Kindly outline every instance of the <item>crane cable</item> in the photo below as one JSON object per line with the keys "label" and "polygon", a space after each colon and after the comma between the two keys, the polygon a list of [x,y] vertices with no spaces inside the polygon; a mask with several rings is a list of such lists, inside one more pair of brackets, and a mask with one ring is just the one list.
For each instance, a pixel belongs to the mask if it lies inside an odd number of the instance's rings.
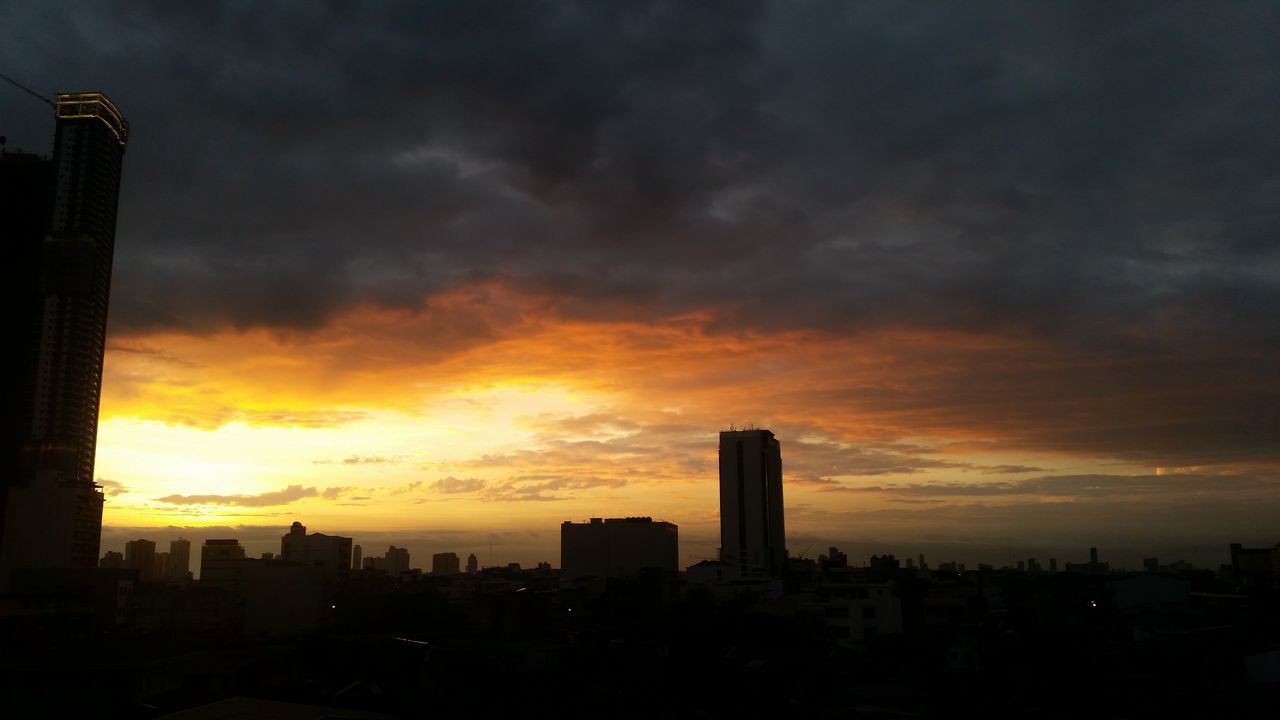
{"label": "crane cable", "polygon": [[41,94],[20,82],[0,72],[0,79],[3,79],[18,88],[47,104],[52,107],[56,106],[53,100]]}

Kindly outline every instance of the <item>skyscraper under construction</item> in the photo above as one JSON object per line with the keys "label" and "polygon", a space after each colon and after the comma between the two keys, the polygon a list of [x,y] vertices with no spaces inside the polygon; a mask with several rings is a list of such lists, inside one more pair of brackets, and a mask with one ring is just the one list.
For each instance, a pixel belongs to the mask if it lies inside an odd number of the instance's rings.
{"label": "skyscraper under construction", "polygon": [[52,159],[17,153],[0,156],[0,187],[9,210],[0,218],[6,237],[4,251],[12,261],[4,271],[9,285],[6,309],[18,348],[14,354],[20,369],[6,378],[5,453],[0,495],[0,584],[14,568],[95,567],[99,548],[103,497],[94,475],[98,415],[121,168],[128,137],[128,124],[114,104],[101,92],[59,93],[55,103],[56,126]]}

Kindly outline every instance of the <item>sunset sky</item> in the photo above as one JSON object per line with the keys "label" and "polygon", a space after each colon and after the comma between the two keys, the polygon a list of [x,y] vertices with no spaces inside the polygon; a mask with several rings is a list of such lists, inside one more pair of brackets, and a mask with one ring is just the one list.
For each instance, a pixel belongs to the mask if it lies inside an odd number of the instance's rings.
{"label": "sunset sky", "polygon": [[[436,551],[475,552],[487,563],[558,561],[560,521],[645,514],[679,524],[683,565],[714,554],[718,541],[716,434],[732,425],[771,428],[782,443],[788,550],[811,557],[838,543],[857,562],[874,551],[1003,564],[1026,556],[1081,561],[1092,544],[1120,566],[1150,555],[1217,567],[1231,542],[1272,545],[1280,540],[1280,14],[1276,3],[514,2],[479,3],[0,3],[0,71],[44,91],[105,91],[132,123],[123,178],[96,469],[106,492],[103,551],[133,539],[238,537],[255,553],[275,549],[290,522],[355,538],[368,555],[407,545],[419,567]],[[10,150],[49,151],[54,118],[48,108],[8,86],[0,88],[0,128]]]}

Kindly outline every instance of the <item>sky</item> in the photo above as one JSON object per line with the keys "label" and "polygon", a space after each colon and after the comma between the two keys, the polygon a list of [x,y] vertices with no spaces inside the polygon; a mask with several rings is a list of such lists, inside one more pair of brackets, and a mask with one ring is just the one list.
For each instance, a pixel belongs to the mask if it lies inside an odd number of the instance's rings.
{"label": "sky", "polygon": [[[1275,3],[775,2],[0,3],[0,71],[43,91],[105,91],[132,125],[123,175],[96,467],[105,492],[103,551],[133,539],[239,537],[252,553],[273,550],[290,522],[354,538],[370,556],[395,543],[427,567],[430,552],[476,553],[484,564],[558,562],[561,521],[643,514],[679,524],[683,565],[715,555],[718,538],[717,434],[728,427],[768,427],[782,443],[788,550],[811,558],[836,543],[857,562],[872,552],[1001,564],[1028,557],[1083,561],[1091,545],[1119,566],[1153,555],[1217,567],[1229,542],[1275,545],[1280,535],[1280,47]],[[53,122],[47,108],[9,86],[0,88],[0,129],[11,150],[49,152]]]}

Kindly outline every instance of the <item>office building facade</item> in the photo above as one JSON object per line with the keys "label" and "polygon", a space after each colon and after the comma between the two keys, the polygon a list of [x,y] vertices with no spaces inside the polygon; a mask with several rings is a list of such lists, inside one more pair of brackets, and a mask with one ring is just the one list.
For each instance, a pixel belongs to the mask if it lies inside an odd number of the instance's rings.
{"label": "office building facade", "polygon": [[786,562],[784,516],[780,444],[771,431],[761,429],[724,431],[720,433],[719,460],[721,538],[721,560],[734,568],[739,577],[779,577],[784,573]]}

